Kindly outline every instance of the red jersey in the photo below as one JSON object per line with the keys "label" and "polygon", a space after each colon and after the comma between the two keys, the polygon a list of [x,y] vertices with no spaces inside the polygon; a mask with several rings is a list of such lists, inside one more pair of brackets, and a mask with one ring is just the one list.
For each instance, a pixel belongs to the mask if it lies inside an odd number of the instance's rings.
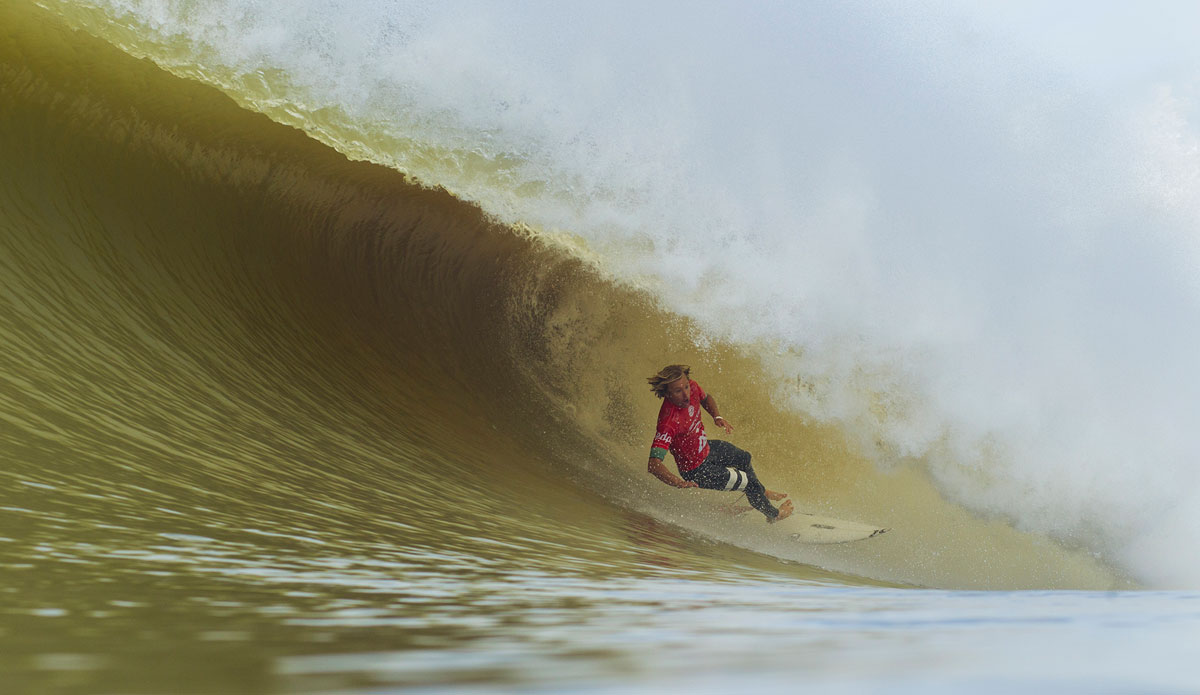
{"label": "red jersey", "polygon": [[705,459],[709,452],[709,445],[701,418],[701,402],[707,397],[699,384],[693,380],[689,380],[691,390],[689,402],[685,407],[677,407],[664,397],[658,418],[657,430],[652,444],[651,457],[663,459],[667,450],[671,452],[681,473],[697,468]]}

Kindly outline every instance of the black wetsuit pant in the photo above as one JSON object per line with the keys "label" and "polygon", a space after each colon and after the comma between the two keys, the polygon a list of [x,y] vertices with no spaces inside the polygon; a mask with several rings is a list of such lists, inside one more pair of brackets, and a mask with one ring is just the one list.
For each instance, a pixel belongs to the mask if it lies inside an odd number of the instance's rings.
{"label": "black wetsuit pant", "polygon": [[734,491],[745,491],[747,499],[753,507],[767,516],[768,520],[774,520],[780,513],[765,496],[764,487],[757,478],[751,465],[751,454],[727,442],[719,440],[709,440],[710,452],[702,464],[696,468],[680,474],[686,480],[695,482],[703,489]]}

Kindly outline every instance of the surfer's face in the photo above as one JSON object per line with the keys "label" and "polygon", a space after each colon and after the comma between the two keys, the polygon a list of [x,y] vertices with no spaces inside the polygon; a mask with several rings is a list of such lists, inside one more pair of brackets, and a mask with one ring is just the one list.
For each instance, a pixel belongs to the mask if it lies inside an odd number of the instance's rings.
{"label": "surfer's face", "polygon": [[690,379],[685,376],[669,384],[667,388],[667,398],[671,403],[677,407],[682,407],[688,404],[690,397]]}

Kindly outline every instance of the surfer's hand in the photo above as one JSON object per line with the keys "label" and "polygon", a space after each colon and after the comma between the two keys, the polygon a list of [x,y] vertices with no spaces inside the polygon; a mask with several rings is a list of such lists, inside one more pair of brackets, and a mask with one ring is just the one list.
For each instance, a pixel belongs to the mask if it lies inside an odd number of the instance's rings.
{"label": "surfer's hand", "polygon": [[726,434],[732,434],[733,428],[731,424],[722,416],[718,416],[714,418],[714,423],[721,427],[725,430]]}
{"label": "surfer's hand", "polygon": [[697,488],[698,484],[693,481],[688,481],[680,479],[679,483],[675,483],[675,487],[680,488]]}

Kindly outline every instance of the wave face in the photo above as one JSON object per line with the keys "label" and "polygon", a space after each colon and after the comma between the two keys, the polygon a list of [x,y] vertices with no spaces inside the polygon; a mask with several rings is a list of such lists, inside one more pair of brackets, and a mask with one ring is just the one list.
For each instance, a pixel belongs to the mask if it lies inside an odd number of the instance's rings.
{"label": "wave face", "polygon": [[[6,506],[35,521],[7,534],[87,558],[153,554],[151,538],[223,540],[231,564],[255,565],[264,537],[305,563],[343,551],[552,573],[645,571],[645,552],[630,549],[630,530],[663,521],[694,533],[668,551],[678,572],[759,572],[765,555],[870,580],[950,587],[1114,587],[1128,582],[1191,583],[1190,567],[1160,547],[1196,533],[1186,513],[1194,445],[1180,434],[1194,383],[1190,269],[1178,258],[1185,201],[1172,197],[1164,169],[1131,184],[1120,176],[1136,157],[1177,154],[1157,130],[1101,158],[1089,137],[1120,139],[1122,124],[1088,116],[1087,104],[1019,83],[1020,114],[999,95],[985,64],[905,55],[928,28],[890,34],[893,18],[818,6],[775,18],[687,17],[643,9],[636,26],[542,6],[536,18],[465,6],[375,5],[350,14],[326,3],[180,6],[135,3],[5,10],[3,182],[3,454],[16,489]],[[847,548],[802,548],[750,521],[721,517],[715,499],[665,489],[643,471],[657,401],[644,390],[644,375],[681,360],[720,398],[763,477],[815,511],[891,525],[899,532]],[[1163,100],[1150,115],[1183,128]],[[705,538],[756,552],[714,551]],[[866,63],[841,66],[854,45]],[[91,546],[61,545],[78,531]]]}
{"label": "wave face", "polygon": [[958,506],[1094,552],[1151,584],[1195,586],[1200,569],[1172,549],[1200,541],[1198,445],[1190,433],[1200,386],[1196,267],[1197,159],[1186,69],[1166,74],[1128,28],[1093,53],[1119,46],[1140,58],[1085,75],[1052,57],[1069,50],[1027,50],[1001,30],[1004,13],[971,17],[951,8],[837,3],[740,10],[540,3],[502,10],[487,3],[357,3],[352,13],[331,2],[113,2],[57,7],[69,20],[173,71],[218,86],[240,103],[307,132],[349,156],[379,163],[451,191],[503,222],[525,224],[562,240],[614,282],[647,292],[656,307],[694,322],[695,335],[674,335],[638,369],[704,351],[709,340],[740,346],[775,383],[767,394],[781,409],[837,430],[854,452],[884,470],[915,470]]}

